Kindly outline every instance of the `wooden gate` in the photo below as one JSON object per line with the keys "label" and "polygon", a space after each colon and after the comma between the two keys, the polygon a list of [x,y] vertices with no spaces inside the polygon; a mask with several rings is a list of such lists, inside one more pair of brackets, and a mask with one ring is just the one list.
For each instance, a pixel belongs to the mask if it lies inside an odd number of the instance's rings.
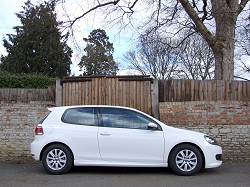
{"label": "wooden gate", "polygon": [[151,98],[151,87],[152,79],[148,76],[88,76],[84,77],[66,77],[60,82],[62,95],[60,101],[61,105],[65,106],[74,105],[110,105],[125,106],[135,108],[144,112],[150,114],[152,113]]}

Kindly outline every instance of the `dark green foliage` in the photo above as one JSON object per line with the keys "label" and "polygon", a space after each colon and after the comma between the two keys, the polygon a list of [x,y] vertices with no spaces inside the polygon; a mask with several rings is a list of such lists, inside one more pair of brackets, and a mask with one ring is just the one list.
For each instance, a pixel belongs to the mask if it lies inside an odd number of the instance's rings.
{"label": "dark green foliage", "polygon": [[64,35],[59,31],[60,23],[59,24],[56,19],[55,8],[55,3],[45,3],[35,6],[29,1],[27,1],[21,12],[16,14],[19,19],[20,19],[22,26],[17,26],[13,28],[16,32],[16,34],[7,34],[3,41],[8,54],[7,56],[2,56],[1,59],[0,69],[14,74],[27,73],[31,74],[36,73],[46,75],[50,77],[57,77],[70,76],[70,68],[72,51],[66,43],[68,38],[68,34]]}
{"label": "dark green foliage", "polygon": [[32,74],[14,75],[0,70],[0,88],[47,88],[52,85],[55,85],[56,83],[56,78],[50,78],[46,76],[42,75]]}
{"label": "dark green foliage", "polygon": [[117,71],[118,71],[118,67],[116,63],[113,58],[113,53],[114,51],[113,44],[108,41],[109,37],[107,36],[105,31],[101,29],[96,29],[98,30],[93,30],[88,37],[83,39],[87,44],[86,48],[83,50],[87,53],[81,59],[80,63],[78,64],[80,68],[85,70],[83,75],[116,75]]}

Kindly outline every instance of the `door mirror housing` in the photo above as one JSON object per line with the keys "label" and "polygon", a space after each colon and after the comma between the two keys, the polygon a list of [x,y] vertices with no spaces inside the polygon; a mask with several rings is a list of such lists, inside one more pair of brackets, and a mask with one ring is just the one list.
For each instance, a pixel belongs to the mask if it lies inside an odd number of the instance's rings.
{"label": "door mirror housing", "polygon": [[150,122],[148,125],[148,129],[153,130],[157,130],[158,128],[157,124]]}

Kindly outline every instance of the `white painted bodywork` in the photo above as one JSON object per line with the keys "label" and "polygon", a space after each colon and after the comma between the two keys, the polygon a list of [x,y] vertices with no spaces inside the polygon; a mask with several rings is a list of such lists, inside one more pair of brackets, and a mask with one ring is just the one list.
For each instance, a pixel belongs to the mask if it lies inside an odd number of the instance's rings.
{"label": "white painted bodywork", "polygon": [[[98,105],[85,106],[56,107],[50,109],[51,113],[44,121],[41,125],[44,130],[44,135],[35,135],[35,139],[31,144],[31,154],[35,160],[41,160],[41,155],[43,148],[52,143],[62,143],[68,146],[72,152],[74,157],[74,165],[79,166],[123,166],[128,167],[132,166],[149,167],[168,167],[168,158],[171,151],[176,145],[184,143],[189,143],[199,147],[203,154],[205,159],[205,168],[213,168],[221,165],[222,161],[216,160],[215,155],[222,154],[221,146],[209,144],[204,138],[204,134],[196,132],[176,128],[168,126],[148,115],[134,109],[123,107],[117,107],[137,111],[149,117],[161,126],[162,130],[148,130],[132,129],[91,126],[86,126],[69,124],[61,122],[61,116],[67,108],[74,107],[101,107]],[[102,107],[113,107],[115,106],[100,106]]]}

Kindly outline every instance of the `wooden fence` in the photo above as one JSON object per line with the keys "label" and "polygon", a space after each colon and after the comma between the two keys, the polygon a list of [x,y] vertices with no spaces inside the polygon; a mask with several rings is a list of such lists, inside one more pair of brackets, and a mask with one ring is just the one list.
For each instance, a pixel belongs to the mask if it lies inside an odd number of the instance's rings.
{"label": "wooden fence", "polygon": [[20,102],[39,101],[50,101],[54,102],[55,100],[55,86],[52,86],[47,89],[32,89],[14,88],[0,88],[0,101],[16,101]]}
{"label": "wooden fence", "polygon": [[212,80],[159,80],[159,102],[166,102],[189,101],[208,101],[227,100],[250,101],[250,81],[234,81]]}
{"label": "wooden fence", "polygon": [[158,102],[170,102],[193,101],[208,101],[227,100],[250,101],[250,81],[233,81],[211,80],[161,80],[152,85],[152,79],[148,76],[101,76],[93,77],[67,77],[62,80],[58,80],[56,86],[49,87],[48,89],[32,89],[10,88],[0,88],[0,101],[18,101],[22,102],[35,101],[51,101],[56,103],[56,106],[67,105],[83,105],[92,104],[115,105],[126,106],[138,109],[149,114],[155,113],[154,111],[158,106]]}
{"label": "wooden fence", "polygon": [[[151,85],[152,79],[148,76],[93,76],[89,77],[67,77],[62,80],[61,81],[62,88],[61,91],[62,92],[60,101],[57,101],[56,104],[61,103],[61,105],[90,105],[94,104],[107,105],[114,105],[125,106],[135,108],[145,112],[151,115]],[[58,97],[60,90],[57,89]]]}

